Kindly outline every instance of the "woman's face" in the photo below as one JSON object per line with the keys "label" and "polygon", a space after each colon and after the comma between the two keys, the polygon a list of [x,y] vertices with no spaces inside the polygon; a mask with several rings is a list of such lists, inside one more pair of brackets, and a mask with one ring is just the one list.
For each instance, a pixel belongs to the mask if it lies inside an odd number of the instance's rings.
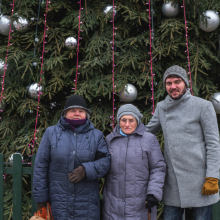
{"label": "woman's face", "polygon": [[130,134],[134,132],[138,124],[137,125],[137,121],[133,116],[129,115],[125,115],[121,117],[120,120],[119,125],[121,129],[124,134]]}
{"label": "woman's face", "polygon": [[76,120],[81,120],[86,118],[86,111],[84,109],[78,108],[70,108],[72,109],[68,109],[65,116],[67,119]]}

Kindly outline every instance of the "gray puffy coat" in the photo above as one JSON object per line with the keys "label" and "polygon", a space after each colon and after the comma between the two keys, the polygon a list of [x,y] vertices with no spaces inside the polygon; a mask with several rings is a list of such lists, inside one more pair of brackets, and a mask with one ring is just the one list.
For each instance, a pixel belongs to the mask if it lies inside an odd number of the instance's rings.
{"label": "gray puffy coat", "polygon": [[[162,198],[162,193],[166,169],[163,156],[161,152],[159,144],[156,137],[150,133],[146,132],[145,126],[141,123],[132,134],[125,137],[121,135],[119,125],[117,125],[112,133],[105,138],[111,155],[111,167],[107,175],[103,197],[103,220],[146,220],[148,217],[148,213],[145,207],[145,201],[147,194],[153,194],[159,202]],[[154,207],[152,213],[152,220],[156,220],[156,207]]]}
{"label": "gray puffy coat", "polygon": [[172,100],[168,95],[164,101],[158,103],[153,117],[146,127],[148,131],[156,134],[162,128],[164,136],[165,148],[164,153],[165,161],[167,165],[167,172],[164,187],[163,201],[165,205],[175,206],[184,208],[189,207],[201,207],[210,205],[216,203],[219,199],[219,193],[212,195],[202,195],[202,188],[205,181],[205,177],[211,177],[219,179],[220,157],[219,132],[216,118],[216,114],[212,105],[209,101],[196,97],[191,95],[189,89],[180,100]]}

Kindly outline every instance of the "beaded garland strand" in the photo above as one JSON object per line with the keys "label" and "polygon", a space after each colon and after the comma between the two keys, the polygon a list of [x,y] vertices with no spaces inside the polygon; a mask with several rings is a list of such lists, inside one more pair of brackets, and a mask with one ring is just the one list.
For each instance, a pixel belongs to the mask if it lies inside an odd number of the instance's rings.
{"label": "beaded garland strand", "polygon": [[82,66],[80,66],[78,65],[79,61],[79,50],[80,42],[79,44],[80,39],[82,39],[80,36],[80,32],[82,32],[81,28],[80,30],[81,27],[80,27],[82,23],[81,18],[81,10],[83,9],[81,5],[81,0],[78,2],[79,6],[79,17],[78,15],[79,21],[78,35],[77,50],[77,57],[76,72],[76,78],[74,80],[75,84],[75,88],[71,88],[74,89],[76,92],[77,88],[77,82],[78,74],[81,74],[78,72],[78,68]]}
{"label": "beaded garland strand", "polygon": [[149,0],[149,2],[145,4],[149,6],[149,7],[146,11],[150,12],[149,13],[149,26],[150,42],[150,52],[147,54],[150,54],[150,62],[149,60],[150,65],[151,79],[151,88],[152,94],[151,101],[152,99],[153,110],[152,114],[154,114],[155,107],[154,100],[154,76],[155,74],[153,72],[153,67],[152,52],[152,38],[153,40],[152,34],[154,30],[152,28],[152,24],[151,20],[153,19],[153,14],[151,18],[151,0]]}
{"label": "beaded garland strand", "polygon": [[[40,105],[39,107],[40,101],[40,94],[41,96],[42,92],[40,92],[40,87],[42,82],[42,78],[41,77],[44,72],[43,71],[44,55],[45,51],[46,52],[45,48],[45,44],[47,43],[45,40],[46,36],[47,38],[46,32],[48,29],[46,25],[47,19],[47,14],[50,9],[49,10],[48,6],[51,2],[47,0],[46,5],[46,11],[44,15],[45,17],[44,32],[43,41],[43,45],[42,56],[40,57],[41,61],[40,79],[38,86],[39,86],[38,103],[36,118],[35,123],[35,128],[34,137],[32,141],[33,142],[32,144],[32,148],[34,148],[35,140],[37,139],[36,134],[38,132],[37,127],[38,117],[40,116],[39,113]],[[33,154],[33,151],[32,154],[30,156],[34,155]]]}
{"label": "beaded garland strand", "polygon": [[188,65],[189,70],[188,74],[190,75],[190,79],[189,81],[191,86],[190,90],[191,88],[191,93],[193,96],[192,83],[191,73],[190,60],[189,53],[188,38],[188,33],[187,28],[188,30],[186,18],[185,4],[185,0],[183,0],[183,6],[180,7],[184,9],[184,16],[185,24],[186,38],[186,42],[187,50],[185,52],[187,53]]}

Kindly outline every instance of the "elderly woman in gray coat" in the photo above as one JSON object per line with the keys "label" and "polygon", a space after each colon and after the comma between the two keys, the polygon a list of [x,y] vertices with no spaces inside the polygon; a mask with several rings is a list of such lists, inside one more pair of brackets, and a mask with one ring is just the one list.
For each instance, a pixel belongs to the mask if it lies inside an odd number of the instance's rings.
{"label": "elderly woman in gray coat", "polygon": [[150,213],[152,208],[151,220],[156,220],[156,204],[161,201],[166,170],[166,166],[156,136],[147,132],[145,127],[141,122],[142,115],[136,107],[130,104],[127,104],[120,107],[117,113],[117,120],[119,124],[116,126],[112,133],[107,136],[106,140],[111,156],[111,167],[107,175],[104,189],[103,200],[103,220],[144,220],[148,219],[148,209]]}

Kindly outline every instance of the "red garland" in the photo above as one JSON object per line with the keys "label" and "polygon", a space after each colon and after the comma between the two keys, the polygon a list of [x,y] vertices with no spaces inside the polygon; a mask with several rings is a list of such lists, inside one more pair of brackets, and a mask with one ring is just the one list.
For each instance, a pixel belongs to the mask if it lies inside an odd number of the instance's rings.
{"label": "red garland", "polygon": [[80,31],[83,31],[81,30],[80,29],[80,24],[82,24],[81,19],[80,21],[81,17],[81,10],[84,8],[81,8],[81,0],[78,2],[80,4],[79,11],[79,17],[78,15],[79,21],[78,36],[77,51],[77,58],[76,73],[76,78],[74,80],[75,84],[75,88],[72,89],[78,90],[77,89],[77,78],[78,74],[81,74],[78,72],[78,68],[81,66],[78,65],[79,59],[79,48],[80,44],[79,43],[80,39],[82,39],[80,36]]}
{"label": "red garland", "polygon": [[115,77],[114,74],[115,63],[114,60],[114,45],[115,47],[114,40],[114,36],[116,35],[115,30],[116,29],[118,29],[115,26],[114,22],[115,20],[114,18],[115,14],[115,10],[113,10],[117,7],[114,4],[114,0],[113,0],[113,4],[112,11],[113,20],[111,21],[113,24],[113,37],[112,42],[109,43],[112,43],[112,49],[113,53],[112,62],[113,60],[112,65],[112,74],[113,90],[113,112],[111,117],[109,118],[112,118],[112,124],[109,126],[112,126],[112,129],[114,129],[115,123],[115,116],[114,118],[116,108],[115,107],[115,91],[114,89],[116,86],[114,82]]}
{"label": "red garland", "polygon": [[184,8],[184,14],[185,24],[186,38],[186,42],[187,50],[184,52],[187,52],[188,66],[189,70],[188,74],[190,75],[190,79],[189,81],[191,85],[191,92],[193,96],[192,83],[191,74],[190,61],[189,54],[188,39],[188,35],[187,28],[188,30],[186,18],[185,5],[185,0],[183,0],[183,6],[180,7]]}
{"label": "red garland", "polygon": [[[39,107],[40,99],[40,94],[41,96],[42,92],[40,92],[41,82],[42,84],[42,78],[41,78],[43,71],[44,56],[45,50],[45,44],[48,42],[45,42],[45,38],[47,37],[46,32],[48,30],[46,26],[47,18],[47,14],[50,9],[48,8],[48,4],[51,3],[51,2],[47,0],[46,5],[46,13],[44,14],[45,18],[44,31],[43,44],[42,57],[40,57],[41,59],[41,65],[40,76],[40,80],[38,86],[39,86],[38,103],[37,112],[35,123],[35,128],[34,137],[32,141],[33,142],[32,147],[33,148],[34,148],[35,140],[37,139],[36,134],[38,132],[37,128],[38,118],[40,115],[38,113],[39,113],[40,105]],[[31,156],[34,154],[32,153],[30,156]],[[32,150],[33,152],[33,149]]]}
{"label": "red garland", "polygon": [[152,35],[153,29],[151,27],[151,1],[149,0],[149,2],[145,4],[148,4],[149,7],[150,8],[146,10],[149,12],[149,25],[150,41],[150,52],[147,54],[150,54],[150,59],[149,63],[150,61],[151,79],[151,87],[152,95],[151,99],[153,104],[153,113],[151,114],[154,114],[155,107],[154,100],[154,83],[153,85],[154,79],[154,75],[156,74],[153,74],[153,70],[152,57],[152,39],[153,39]]}

